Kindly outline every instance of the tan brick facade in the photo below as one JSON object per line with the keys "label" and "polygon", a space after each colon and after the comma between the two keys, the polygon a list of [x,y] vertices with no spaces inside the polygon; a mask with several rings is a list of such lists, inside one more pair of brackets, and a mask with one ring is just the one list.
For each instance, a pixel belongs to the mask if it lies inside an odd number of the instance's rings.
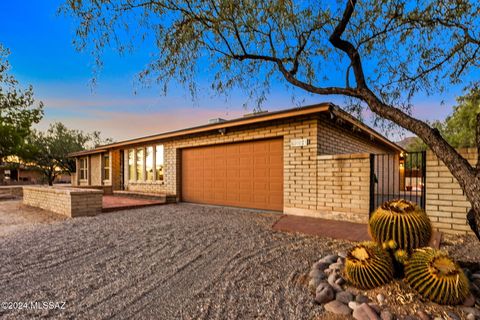
{"label": "tan brick facade", "polygon": [[[443,163],[431,151],[427,151],[426,184],[426,210],[435,228],[442,232],[454,234],[473,234],[466,221],[466,214],[471,207],[458,183]],[[475,148],[459,149],[460,154],[468,160],[472,164],[476,163],[477,153]]]}
{"label": "tan brick facade", "polygon": [[43,186],[37,187],[25,186],[23,189],[23,204],[47,210],[71,217],[92,216],[101,213],[102,207],[102,199],[103,191],[89,189],[67,188],[60,188]]}
{"label": "tan brick facade", "polygon": [[[130,191],[163,194],[178,201],[181,201],[181,162],[181,150],[185,148],[218,144],[282,137],[284,148],[284,212],[288,213],[361,222],[368,221],[369,199],[369,158],[364,152],[382,153],[395,151],[385,145],[366,136],[347,128],[343,128],[342,124],[330,119],[325,115],[315,115],[231,128],[222,133],[215,131],[199,134],[183,136],[179,138],[154,141],[148,144],[138,144],[124,149],[124,189]],[[163,181],[132,181],[128,175],[128,149],[155,145],[164,144],[164,154],[165,176]],[[302,146],[293,146],[292,141],[296,139],[307,139],[309,144]],[[113,166],[113,177],[120,176],[120,164],[118,160],[118,167]],[[322,158],[323,155],[339,154],[350,154],[347,156]],[[120,154],[120,149],[113,149],[110,154]],[[338,166],[340,172],[336,172],[333,168]],[[118,190],[119,184],[115,184],[114,190]],[[331,195],[332,202],[325,200]],[[332,189],[325,184],[330,182]],[[346,196],[351,190],[351,197]],[[366,182],[365,186],[359,185]]]}

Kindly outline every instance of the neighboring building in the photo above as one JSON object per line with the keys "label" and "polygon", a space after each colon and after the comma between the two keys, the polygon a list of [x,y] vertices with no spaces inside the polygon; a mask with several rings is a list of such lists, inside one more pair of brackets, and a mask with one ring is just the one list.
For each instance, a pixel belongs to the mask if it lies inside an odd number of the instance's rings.
{"label": "neighboring building", "polygon": [[[38,169],[26,166],[22,164],[14,163],[5,163],[2,165],[0,165],[0,185],[18,185],[41,184],[46,184],[45,178],[41,171]],[[59,174],[55,179],[55,183],[65,183],[63,184],[71,183],[71,179],[70,175],[66,174]]]}
{"label": "neighboring building", "polygon": [[[326,187],[321,183],[325,172],[333,170],[324,167],[329,155],[362,154],[359,164],[370,170],[369,153],[380,153],[399,154],[403,149],[332,104],[325,103],[316,105],[275,112],[265,112],[231,120],[216,119],[205,125],[110,144],[91,150],[74,153],[70,156],[76,157],[77,171],[72,180],[73,186],[101,186],[105,189],[166,195],[170,200],[271,210],[294,214],[321,216],[327,211],[325,204],[319,203],[319,195]],[[342,188],[358,196],[359,203],[352,201],[348,208],[332,209],[335,205],[327,207],[333,210],[362,215],[360,222],[368,219],[370,175],[355,165],[347,163],[342,183],[346,186],[335,187],[341,200]],[[366,190],[348,179],[350,178],[366,180]]]}

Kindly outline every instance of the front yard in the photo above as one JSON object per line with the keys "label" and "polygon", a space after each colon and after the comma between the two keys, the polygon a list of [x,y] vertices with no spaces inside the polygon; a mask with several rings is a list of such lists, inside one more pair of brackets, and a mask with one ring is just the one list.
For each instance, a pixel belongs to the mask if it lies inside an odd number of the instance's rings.
{"label": "front yard", "polygon": [[351,243],[308,236],[286,234],[272,231],[270,227],[279,216],[238,209],[181,204],[147,208],[104,214],[91,218],[80,218],[57,221],[47,224],[36,224],[0,237],[0,301],[43,302],[66,302],[64,310],[38,310],[0,311],[0,318],[15,319],[42,316],[82,319],[131,318],[180,319],[230,319],[234,318],[311,319],[322,313],[320,306],[314,304],[305,284],[305,275],[313,262],[324,254],[348,248]]}

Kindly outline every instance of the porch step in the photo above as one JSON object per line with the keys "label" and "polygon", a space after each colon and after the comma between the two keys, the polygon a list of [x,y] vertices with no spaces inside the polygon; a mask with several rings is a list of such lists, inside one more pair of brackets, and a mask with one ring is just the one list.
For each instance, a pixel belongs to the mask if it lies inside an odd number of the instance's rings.
{"label": "porch step", "polygon": [[124,191],[115,191],[113,192],[114,196],[122,196],[126,197],[143,199],[150,200],[155,200],[167,202],[166,195],[167,194],[149,193],[144,192]]}

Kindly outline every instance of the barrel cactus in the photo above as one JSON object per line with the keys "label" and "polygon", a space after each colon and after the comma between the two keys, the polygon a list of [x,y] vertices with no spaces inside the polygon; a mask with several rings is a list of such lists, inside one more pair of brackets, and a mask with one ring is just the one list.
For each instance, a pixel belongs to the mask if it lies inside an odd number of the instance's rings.
{"label": "barrel cactus", "polygon": [[469,295],[469,285],[468,280],[463,271],[448,255],[446,252],[430,248],[416,249],[407,262],[404,270],[406,279],[409,285],[425,298],[437,303],[442,304],[454,305],[461,304]]}
{"label": "barrel cactus", "polygon": [[369,231],[375,242],[382,244],[387,243],[393,239],[399,249],[410,251],[413,249],[427,246],[430,240],[432,233],[431,223],[425,212],[415,204],[405,200],[401,199],[384,202],[372,215],[369,222]]}
{"label": "barrel cactus", "polygon": [[364,242],[354,247],[353,247],[347,255],[345,262],[344,277],[353,285],[361,289],[371,289],[390,282],[393,278],[394,273],[392,260],[389,254],[385,251],[377,244],[373,242]]}

